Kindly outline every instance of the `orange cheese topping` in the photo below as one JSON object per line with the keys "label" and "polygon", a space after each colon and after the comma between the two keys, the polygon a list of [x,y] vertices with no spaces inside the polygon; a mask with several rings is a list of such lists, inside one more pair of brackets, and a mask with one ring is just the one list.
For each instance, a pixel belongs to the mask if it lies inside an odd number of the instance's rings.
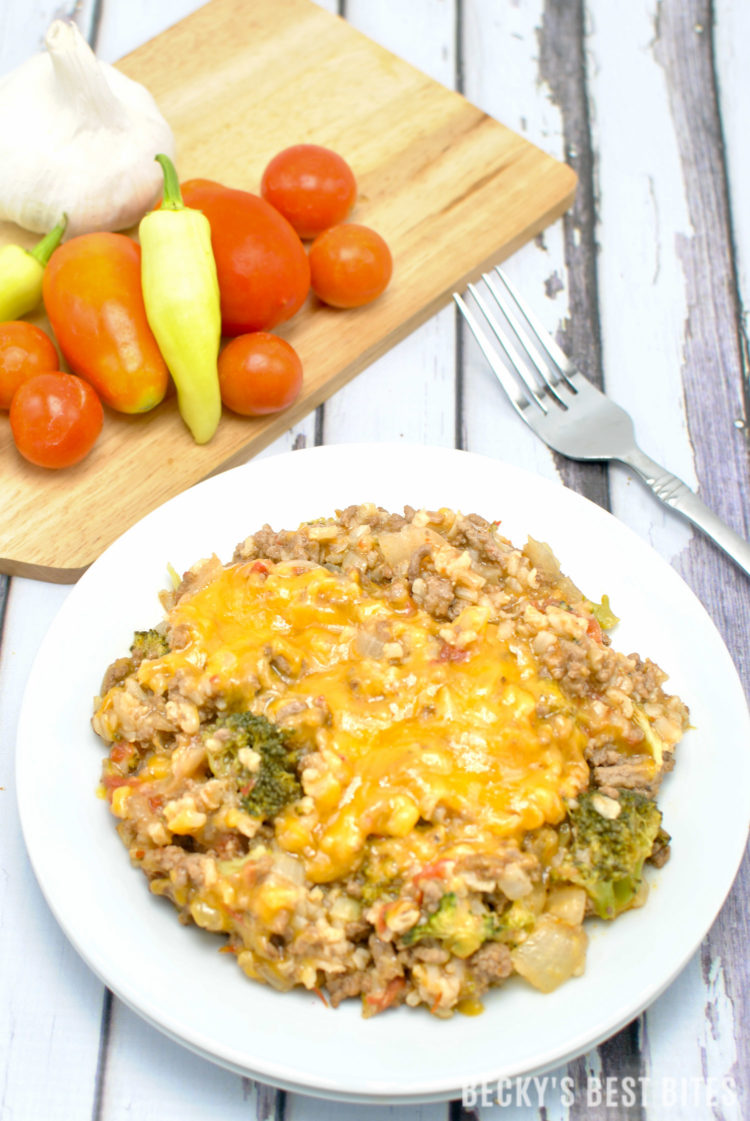
{"label": "orange cheese topping", "polygon": [[285,723],[284,709],[291,701],[304,702],[304,712],[294,718],[295,734],[313,747],[302,775],[306,798],[276,818],[276,837],[282,848],[303,858],[310,880],[326,883],[347,876],[359,866],[369,838],[392,838],[388,850],[402,868],[425,856],[424,823],[440,823],[440,854],[496,846],[499,838],[515,838],[545,823],[556,824],[565,818],[564,801],[588,785],[588,769],[583,756],[585,738],[556,682],[539,677],[531,652],[481,605],[470,605],[451,623],[440,622],[410,602],[394,605],[378,584],[362,585],[356,573],[345,576],[287,561],[273,565],[239,564],[222,569],[212,581],[178,603],[170,612],[170,626],[187,638],[182,648],[139,667],[140,683],[160,693],[177,678],[182,693],[225,697],[231,709],[247,707]]}

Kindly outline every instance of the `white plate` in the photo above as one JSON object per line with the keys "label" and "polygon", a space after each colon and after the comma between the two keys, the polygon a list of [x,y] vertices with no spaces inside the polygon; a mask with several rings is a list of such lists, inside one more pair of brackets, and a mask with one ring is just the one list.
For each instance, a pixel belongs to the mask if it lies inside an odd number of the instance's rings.
{"label": "white plate", "polygon": [[[705,611],[676,573],[622,523],[571,491],[500,462],[462,452],[397,445],[343,445],[266,458],[209,479],[150,514],[113,544],[76,585],[45,638],[28,683],[18,732],[18,795],[25,838],[39,883],[56,918],[87,963],[118,996],[154,1025],[204,1056],[251,1077],[320,1096],[358,1101],[415,1102],[453,1097],[464,1086],[553,1068],[619,1030],[666,988],[702,941],[731,887],[745,844],[750,816],[750,723],[741,685],[727,651]],[[445,1021],[405,1008],[363,1021],[358,1001],[333,1011],[304,991],[281,995],[245,979],[232,956],[216,952],[224,940],[178,924],[171,905],[149,894],[143,874],[131,868],[106,804],[94,796],[104,749],[89,727],[91,704],[107,664],[127,650],[133,632],[162,618],[157,593],[167,582],[167,564],[181,571],[211,551],[228,561],[237,542],[266,522],[278,530],[364,500],[401,512],[403,506],[447,506],[501,520],[504,534],[521,545],[529,534],[551,543],[568,574],[595,600],[606,592],[622,621],[613,636],[616,648],[649,656],[671,674],[668,686],[690,705],[693,728],[678,749],[678,765],[663,787],[661,802],[673,843],[673,857],[659,875],[646,908],[593,928],[586,974],[550,995],[541,995],[515,980],[488,997],[485,1014]]]}

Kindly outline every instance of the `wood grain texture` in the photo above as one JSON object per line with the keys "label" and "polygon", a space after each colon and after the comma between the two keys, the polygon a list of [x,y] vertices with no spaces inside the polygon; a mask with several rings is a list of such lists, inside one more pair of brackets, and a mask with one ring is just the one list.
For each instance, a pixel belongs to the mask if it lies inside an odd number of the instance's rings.
{"label": "wood grain texture", "polygon": [[[724,519],[746,537],[750,536],[750,462],[747,439],[745,335],[733,241],[732,219],[713,44],[713,10],[709,0],[663,0],[658,27],[657,56],[667,75],[693,235],[680,238],[677,249],[685,275],[688,311],[685,327],[685,401],[702,496]],[[746,854],[736,885],[701,950],[701,967],[706,990],[706,1019],[713,1025],[702,1050],[712,1047],[711,1066],[737,1081],[737,1117],[750,1115],[750,1037],[746,1029],[750,1012],[750,985],[746,974],[732,964],[746,959],[750,930],[747,900],[750,895],[750,856]],[[750,616],[750,583],[711,543],[696,537],[676,565],[711,613],[735,661],[748,697],[750,693],[747,621]]]}
{"label": "wood grain texture", "polygon": [[[3,619],[3,640],[0,655],[0,900],[0,927],[3,937],[2,967],[0,971],[0,1115],[13,1120],[52,1115],[52,1105],[39,1078],[29,1072],[55,1068],[55,1108],[62,1119],[92,1116],[103,988],[67,942],[40,893],[23,842],[14,791],[14,754],[15,730],[26,677],[51,616],[55,613],[67,589],[44,584],[35,585],[39,614],[29,612],[23,600],[24,581],[12,581]],[[33,961],[34,985],[25,967]]]}
{"label": "wood grain texture", "polygon": [[[180,176],[214,178],[232,186],[256,189],[265,163],[278,148],[309,138],[345,153],[357,175],[361,197],[354,217],[382,231],[394,254],[395,278],[384,296],[368,307],[345,313],[318,304],[314,299],[281,331],[300,352],[306,381],[299,401],[281,414],[253,421],[226,413],[215,437],[207,446],[194,445],[180,419],[173,397],[144,417],[107,416],[104,432],[91,454],[78,466],[57,475],[27,466],[14,451],[7,426],[0,432],[0,463],[7,480],[0,502],[0,566],[4,571],[64,581],[74,579],[118,534],[161,502],[217,470],[242,462],[273,440],[449,301],[451,292],[531,239],[571,203],[575,184],[574,172],[468,102],[307,0],[257,0],[250,12],[240,0],[215,0],[120,61],[124,72],[147,85],[176,133]],[[28,241],[6,225],[0,238]]]}
{"label": "wood grain texture", "polygon": [[[574,205],[563,221],[565,261],[569,294],[569,313],[557,336],[561,347],[591,381],[603,389],[603,376],[597,278],[595,182],[594,156],[587,92],[587,62],[584,31],[584,5],[580,3],[561,4],[546,0],[539,32],[539,74],[549,85],[554,102],[559,106],[563,122],[565,158],[578,175],[578,189]],[[602,464],[573,462],[556,454],[556,461],[563,481],[603,507],[609,507],[608,471]]]}
{"label": "wood grain texture", "polygon": [[[472,101],[560,159],[566,159],[565,121],[545,79],[539,72],[540,36],[544,5],[538,1],[521,5],[499,5],[493,0],[474,0],[461,6],[459,26],[460,63],[458,70],[464,94]],[[459,325],[456,367],[456,439],[459,446],[478,453],[508,460],[560,483],[561,461],[524,424],[520,424],[476,343],[461,321]],[[532,299],[543,323],[553,335],[560,335],[569,321],[571,289],[567,282],[563,223],[556,223],[507,261],[505,268],[518,289]],[[576,203],[584,185],[579,181]],[[520,89],[533,92],[520,97]]]}

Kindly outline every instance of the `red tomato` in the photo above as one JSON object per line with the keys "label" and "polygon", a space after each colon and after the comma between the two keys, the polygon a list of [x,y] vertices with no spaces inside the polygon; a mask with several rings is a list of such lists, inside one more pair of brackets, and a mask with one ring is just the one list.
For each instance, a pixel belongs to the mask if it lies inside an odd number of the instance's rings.
{"label": "red tomato", "polygon": [[293,228],[277,210],[258,196],[245,191],[227,188],[213,181],[196,179],[185,182],[181,187],[184,204],[202,211],[209,220],[221,298],[222,334],[233,336],[259,330],[267,330],[289,319],[300,307],[308,294],[310,281],[309,266],[305,249]]}
{"label": "red tomato", "polygon": [[311,238],[329,227],[344,221],[354,205],[357,195],[357,186],[353,172],[345,160],[333,150],[313,144],[298,144],[282,151],[273,158],[264,171],[261,183],[261,193],[263,198],[282,213],[302,238]]}
{"label": "red tomato", "polygon": [[219,381],[222,400],[229,409],[246,416],[260,416],[278,411],[292,404],[299,394],[302,385],[303,371],[301,360],[292,346],[280,337],[264,332],[244,334],[231,340],[220,353],[218,364]]}
{"label": "red tomato", "polygon": [[78,463],[88,454],[99,436],[103,422],[103,409],[99,398],[91,385],[75,375],[59,372],[38,374],[26,381],[17,389],[10,406],[10,424],[16,446],[21,455],[35,465],[47,468],[62,468]]}
{"label": "red tomato", "polygon": [[14,391],[27,379],[41,372],[55,371],[59,370],[59,359],[55,346],[47,334],[39,327],[29,322],[21,320],[0,323],[0,409],[9,410]]}
{"label": "red tomato", "polygon": [[385,290],[391,278],[393,265],[390,251],[384,239],[372,229],[361,225],[350,223],[331,227],[316,238],[309,251],[312,289],[323,302],[339,308],[354,308],[371,302]]}

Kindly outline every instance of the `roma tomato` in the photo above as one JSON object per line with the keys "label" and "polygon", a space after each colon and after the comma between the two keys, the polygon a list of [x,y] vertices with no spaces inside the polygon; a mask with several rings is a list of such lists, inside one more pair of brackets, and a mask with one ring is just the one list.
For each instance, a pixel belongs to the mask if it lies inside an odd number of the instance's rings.
{"label": "roma tomato", "polygon": [[312,144],[298,144],[285,149],[277,154],[266,167],[261,180],[261,196],[283,214],[302,238],[312,238],[326,229],[345,220],[354,205],[357,195],[357,186],[354,174],[346,161],[331,149]]}
{"label": "roma tomato", "polygon": [[184,204],[202,211],[209,220],[221,299],[222,330],[225,335],[236,336],[252,331],[267,330],[289,319],[301,306],[309,292],[310,276],[307,255],[300,239],[286,219],[263,199],[249,192],[225,187],[213,181],[195,179],[180,185]]}
{"label": "roma tomato", "polygon": [[0,409],[8,410],[14,393],[22,383],[38,373],[59,370],[59,360],[57,351],[51,339],[41,328],[27,321],[21,320],[0,323]]}
{"label": "roma tomato", "polygon": [[169,380],[167,368],[147,321],[141,287],[141,247],[126,235],[99,231],[73,238],[55,250],[45,270],[43,282],[43,299],[52,330],[72,371],[92,384],[107,405],[123,413],[140,413],[153,408],[164,398]]}
{"label": "roma tomato", "polygon": [[103,421],[103,407],[95,391],[89,383],[74,375],[60,372],[37,374],[23,383],[14,394],[10,409],[10,424],[15,444],[21,455],[37,466],[56,469],[71,466],[79,462],[88,454],[101,432]]}
{"label": "roma tomato", "polygon": [[341,308],[355,308],[368,303],[377,298],[386,289],[392,274],[392,257],[387,244],[377,232],[367,227],[352,223],[345,223],[326,230],[315,239],[309,251],[312,289],[324,303]]}
{"label": "roma tomato", "polygon": [[302,363],[294,348],[282,338],[266,332],[255,332],[236,337],[227,344],[219,355],[218,365],[220,389],[223,402],[231,410],[245,416],[260,416],[278,411],[292,404],[299,394],[303,379]]}

